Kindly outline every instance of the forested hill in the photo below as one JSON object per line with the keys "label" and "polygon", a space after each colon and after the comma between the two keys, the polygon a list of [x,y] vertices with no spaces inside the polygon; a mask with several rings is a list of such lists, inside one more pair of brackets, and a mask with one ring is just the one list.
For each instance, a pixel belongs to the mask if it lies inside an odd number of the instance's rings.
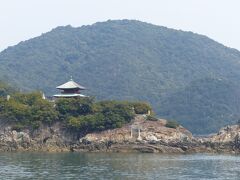
{"label": "forested hill", "polygon": [[188,32],[175,30],[137,21],[121,20],[98,23],[93,25],[76,28],[69,26],[57,28],[38,37],[22,42],[15,46],[8,48],[0,53],[0,78],[23,90],[41,90],[50,95],[56,92],[55,87],[60,84],[66,82],[72,75],[74,80],[87,87],[86,93],[95,96],[99,99],[117,99],[149,101],[153,106],[156,113],[161,117],[177,120],[194,133],[205,133],[214,132],[224,125],[235,123],[240,115],[239,95],[240,73],[240,52],[222,45],[204,36]]}

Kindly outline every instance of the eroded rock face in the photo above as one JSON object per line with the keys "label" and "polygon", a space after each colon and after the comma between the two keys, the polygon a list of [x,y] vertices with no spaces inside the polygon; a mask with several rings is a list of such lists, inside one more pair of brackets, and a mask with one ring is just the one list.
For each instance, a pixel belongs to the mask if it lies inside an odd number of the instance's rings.
{"label": "eroded rock face", "polygon": [[69,144],[73,142],[74,138],[73,135],[70,134],[64,131],[59,123],[57,123],[50,127],[48,126],[43,126],[38,129],[38,130],[31,131],[27,129],[23,131],[18,132],[14,130],[12,130],[10,126],[1,127],[0,132],[0,151],[56,151],[69,151]]}
{"label": "eroded rock face", "polygon": [[115,143],[132,142],[138,141],[147,142],[156,141],[154,142],[162,141],[168,143],[168,142],[177,141],[191,141],[192,137],[192,135],[189,131],[182,127],[181,126],[176,129],[170,128],[165,127],[166,121],[167,120],[151,121],[146,121],[144,117],[145,116],[137,116],[133,122],[133,123],[125,125],[124,127],[116,129],[103,131],[98,133],[94,133],[88,134],[80,139],[80,142],[84,140],[84,141],[95,142],[106,142],[110,141]]}
{"label": "eroded rock face", "polygon": [[192,140],[192,134],[182,127],[178,127],[177,129],[165,128],[166,120],[152,121],[146,121],[146,117],[139,115],[130,123],[121,128],[94,133],[89,133],[83,137],[77,138],[80,135],[68,132],[62,127],[60,123],[57,123],[51,126],[43,125],[38,129],[31,131],[27,129],[20,132],[11,129],[11,126],[2,126],[0,129],[0,151],[110,151],[117,152],[121,151],[125,152],[129,151],[134,152],[171,152],[175,153],[177,152],[181,153],[188,148],[181,147],[181,142],[188,142]]}
{"label": "eroded rock face", "polygon": [[240,133],[240,126],[236,125],[232,126],[228,126],[221,129],[220,130],[218,133],[218,134],[211,136],[209,140],[212,142],[217,142],[224,143],[231,142],[235,141],[235,138],[239,137]]}
{"label": "eroded rock face", "polygon": [[[165,127],[166,121],[162,119],[158,121],[146,121],[145,116],[137,116],[131,124],[128,124],[121,128],[110,130],[103,131],[98,133],[92,133],[85,136],[79,139],[79,146],[72,148],[76,151],[98,151],[98,146],[105,147],[102,149],[107,149],[107,151],[115,151],[113,152],[122,151],[129,151],[133,152],[137,151],[142,152],[158,152],[179,153],[184,152],[183,148],[180,144],[184,142],[192,142],[192,134],[187,130],[181,126],[175,129]],[[187,149],[185,146],[185,150]]]}
{"label": "eroded rock face", "polygon": [[238,125],[235,125],[231,126],[227,126],[221,129],[220,130],[217,134],[212,135],[206,138],[198,138],[197,140],[203,144],[208,148],[210,148],[215,152],[220,152],[236,153],[240,153],[240,126]]}
{"label": "eroded rock face", "polygon": [[11,129],[10,127],[6,127],[2,132],[1,130],[0,137],[0,150],[5,151],[11,151],[19,149],[24,149],[29,147],[31,143],[31,140],[28,133],[23,132],[11,131]]}
{"label": "eroded rock face", "polygon": [[175,129],[165,127],[166,120],[161,119],[157,121],[146,121],[146,117],[142,115],[139,115],[130,123],[121,128],[92,133],[82,136],[72,132],[68,132],[59,122],[51,126],[43,125],[38,129],[32,131],[28,129],[18,132],[12,129],[10,125],[0,126],[0,151],[47,151],[60,152],[64,151],[97,152],[99,151],[104,152],[132,152],[165,153],[205,152],[229,152],[240,153],[240,126],[229,126],[221,129],[218,134],[203,138],[194,138],[188,130],[180,126]]}

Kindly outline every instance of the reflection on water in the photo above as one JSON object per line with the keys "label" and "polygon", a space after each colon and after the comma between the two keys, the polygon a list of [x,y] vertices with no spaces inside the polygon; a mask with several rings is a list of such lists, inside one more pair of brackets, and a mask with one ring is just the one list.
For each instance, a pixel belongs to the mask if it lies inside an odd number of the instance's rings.
{"label": "reflection on water", "polygon": [[170,155],[152,154],[104,153],[0,153],[0,179],[80,179],[184,179],[240,179],[240,156],[222,155],[209,155],[205,154],[185,155]]}

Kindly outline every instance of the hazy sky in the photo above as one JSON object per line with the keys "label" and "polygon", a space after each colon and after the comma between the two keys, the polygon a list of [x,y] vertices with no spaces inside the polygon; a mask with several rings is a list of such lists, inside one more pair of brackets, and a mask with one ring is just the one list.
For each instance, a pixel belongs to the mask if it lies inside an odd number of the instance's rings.
{"label": "hazy sky", "polygon": [[91,24],[100,21],[105,21],[109,19],[135,19],[155,24],[188,31],[192,31],[197,33],[206,35],[226,45],[240,50],[240,0],[0,0],[0,51],[19,42],[39,35],[61,25],[67,25],[78,26]]}

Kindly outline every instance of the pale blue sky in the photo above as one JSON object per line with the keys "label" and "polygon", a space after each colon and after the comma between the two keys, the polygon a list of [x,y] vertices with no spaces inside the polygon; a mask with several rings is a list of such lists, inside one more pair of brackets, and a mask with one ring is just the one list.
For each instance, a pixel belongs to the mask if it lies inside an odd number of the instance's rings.
{"label": "pale blue sky", "polygon": [[240,0],[0,0],[0,51],[19,42],[39,35],[50,30],[55,27],[69,24],[76,27],[110,19],[135,19],[155,24],[177,29],[181,29],[187,31],[192,31],[197,33],[206,35],[226,45],[240,50],[240,40],[239,36],[240,28]]}

